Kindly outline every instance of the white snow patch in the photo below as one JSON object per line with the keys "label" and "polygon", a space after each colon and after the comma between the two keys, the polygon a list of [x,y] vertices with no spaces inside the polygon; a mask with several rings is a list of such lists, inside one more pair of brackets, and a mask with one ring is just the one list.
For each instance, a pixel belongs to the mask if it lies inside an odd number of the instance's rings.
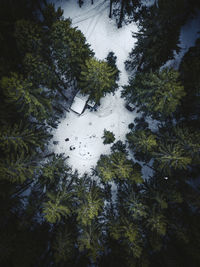
{"label": "white snow patch", "polygon": [[200,37],[200,11],[198,11],[195,16],[187,21],[185,25],[183,25],[181,29],[180,36],[179,41],[180,39],[180,45],[179,45],[181,49],[179,53],[174,52],[174,59],[168,61],[163,65],[161,69],[167,67],[172,67],[176,69],[178,69],[182,58],[184,55],[189,49],[191,47],[195,45],[195,41]]}
{"label": "white snow patch", "polygon": [[[101,99],[101,104],[97,111],[92,112],[87,109],[80,117],[71,111],[67,112],[65,116],[54,133],[54,137],[52,141],[59,141],[58,145],[51,145],[56,153],[64,153],[69,156],[68,163],[81,174],[85,172],[89,172],[90,168],[94,168],[101,154],[109,154],[111,145],[104,145],[102,137],[104,129],[112,131],[115,135],[116,141],[119,140],[125,141],[125,136],[128,131],[128,124],[134,121],[137,114],[129,111],[125,108],[125,101],[120,97],[121,86],[115,94],[109,94]],[[135,39],[132,38],[132,32],[137,32],[137,26],[133,23],[123,27],[121,29],[117,29],[115,21],[108,18],[109,7],[108,9],[109,2],[101,0],[95,2],[92,6],[88,0],[80,9],[76,1],[71,0],[60,4],[64,12],[64,18],[72,18],[72,25],[77,27],[82,31],[91,47],[94,50],[96,58],[103,59],[107,56],[108,52],[113,51],[117,57],[117,66],[121,72],[119,85],[125,85],[128,80],[128,75],[124,68],[124,62],[127,58],[129,53],[134,45]],[[70,150],[71,145],[76,149]],[[64,140],[69,137],[69,141]]]}

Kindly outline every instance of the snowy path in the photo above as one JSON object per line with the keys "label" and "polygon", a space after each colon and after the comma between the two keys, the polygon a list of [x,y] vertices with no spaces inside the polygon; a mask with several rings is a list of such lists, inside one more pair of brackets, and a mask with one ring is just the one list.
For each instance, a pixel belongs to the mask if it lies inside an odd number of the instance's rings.
{"label": "snowy path", "polygon": [[[110,145],[104,145],[102,137],[104,129],[110,130],[115,134],[116,140],[120,140],[125,141],[125,136],[128,131],[128,124],[134,121],[137,113],[129,112],[125,107],[125,102],[120,96],[121,86],[115,95],[110,94],[103,98],[100,106],[97,112],[91,112],[87,109],[80,117],[71,111],[66,113],[66,117],[62,119],[58,127],[55,131],[53,141],[58,141],[58,145],[53,145],[53,148],[56,153],[64,153],[69,157],[68,162],[74,169],[78,169],[79,173],[89,172],[91,168],[95,167],[97,161],[101,154],[106,154],[110,153]],[[134,44],[134,40],[131,33],[137,31],[137,27],[133,24],[125,26],[121,29],[117,29],[115,21],[108,18],[108,1],[98,0],[92,6],[89,1],[80,8],[74,0],[64,3],[60,2],[58,3],[64,10],[64,17],[70,17],[72,20],[72,25],[78,27],[83,33],[98,59],[103,59],[107,56],[108,52],[113,51],[117,57],[117,66],[121,72],[119,86],[126,84],[128,80],[128,76],[124,68],[124,62],[127,58]],[[72,145],[76,149],[70,150]],[[69,137],[69,141],[64,140]]]}

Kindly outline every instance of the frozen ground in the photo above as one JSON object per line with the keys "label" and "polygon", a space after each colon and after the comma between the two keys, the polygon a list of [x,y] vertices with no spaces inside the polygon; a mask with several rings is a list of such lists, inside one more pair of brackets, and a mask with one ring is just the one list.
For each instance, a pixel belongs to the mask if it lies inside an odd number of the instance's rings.
{"label": "frozen ground", "polygon": [[179,39],[180,41],[180,45],[179,45],[181,49],[179,53],[177,54],[175,51],[175,58],[166,62],[163,67],[170,67],[170,66],[176,69],[178,69],[179,66],[182,58],[187,51],[188,51],[190,47],[195,45],[195,43],[196,39],[200,37],[200,11],[198,11],[194,16],[194,17],[188,20],[184,26],[182,26]]}
{"label": "frozen ground", "polygon": [[[95,166],[98,159],[101,154],[110,154],[110,145],[104,145],[102,137],[104,129],[110,130],[115,134],[116,140],[120,140],[125,141],[125,135],[128,131],[128,124],[134,121],[137,113],[129,112],[125,107],[125,102],[120,96],[121,86],[115,95],[110,94],[103,98],[100,106],[97,112],[93,112],[86,110],[80,117],[71,111],[65,115],[58,127],[55,131],[53,141],[58,141],[58,145],[53,145],[55,153],[64,153],[69,157],[68,162],[72,167],[77,169],[79,173],[88,172]],[[131,33],[137,31],[137,27],[133,24],[127,25],[120,29],[117,29],[115,21],[108,18],[109,6],[109,1],[98,0],[94,1],[94,5],[91,5],[89,1],[80,8],[75,0],[64,2],[58,1],[57,5],[64,9],[64,17],[72,19],[72,24],[80,29],[86,37],[88,43],[90,43],[95,55],[99,59],[104,59],[107,55],[109,51],[113,51],[117,57],[117,66],[121,72],[119,86],[126,84],[128,80],[128,76],[124,68],[124,62],[127,58],[129,53],[134,45],[134,40]],[[71,145],[76,149],[70,150]],[[67,137],[70,141],[64,141]]]}

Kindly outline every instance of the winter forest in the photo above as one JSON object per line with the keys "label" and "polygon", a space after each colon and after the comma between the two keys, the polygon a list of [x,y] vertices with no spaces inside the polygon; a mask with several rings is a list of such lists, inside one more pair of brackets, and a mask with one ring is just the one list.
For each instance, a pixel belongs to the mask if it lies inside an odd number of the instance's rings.
{"label": "winter forest", "polygon": [[0,0],[0,267],[200,267],[200,2],[196,0],[10,0]]}

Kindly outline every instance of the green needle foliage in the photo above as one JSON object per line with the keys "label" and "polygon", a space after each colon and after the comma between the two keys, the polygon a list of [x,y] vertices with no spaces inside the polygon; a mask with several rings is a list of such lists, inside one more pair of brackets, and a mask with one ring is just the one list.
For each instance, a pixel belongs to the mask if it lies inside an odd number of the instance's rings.
{"label": "green needle foliage", "polygon": [[56,235],[56,238],[53,245],[54,251],[54,257],[57,265],[60,262],[65,261],[69,261],[71,258],[73,254],[75,245],[74,242],[75,241],[73,237],[72,229],[67,229],[69,228],[65,226],[63,230],[63,226],[58,232]]}
{"label": "green needle foliage", "polygon": [[84,65],[82,65],[80,80],[80,81],[79,85],[83,94],[88,94],[90,95],[90,99],[96,101],[94,102],[99,103],[101,98],[107,94],[105,93],[110,93],[115,91],[116,87],[115,76],[117,72],[117,70],[109,66],[108,62],[98,60],[94,58],[92,58],[88,60],[87,59]]}
{"label": "green needle foliage", "polygon": [[16,73],[12,73],[10,77],[3,77],[1,81],[1,86],[3,89],[4,94],[8,103],[16,105],[18,108],[20,113],[25,113],[23,114],[27,117],[31,115],[39,120],[42,119],[46,118],[48,115],[48,109],[50,110],[51,109],[51,105],[49,101],[45,96],[42,88],[34,88],[32,83],[28,80],[23,78],[17,74]]}
{"label": "green needle foliage", "polygon": [[68,197],[65,193],[60,192],[56,193],[58,194],[48,193],[47,194],[49,200],[43,204],[43,210],[44,218],[50,223],[55,223],[60,221],[62,217],[62,216],[66,217],[70,215],[71,212],[69,208],[66,204],[66,199],[67,201]]}
{"label": "green needle foliage", "polygon": [[97,223],[99,222],[94,222],[94,223],[82,228],[82,232],[80,236],[78,238],[78,245],[80,252],[85,252],[89,256],[91,263],[93,263],[97,262],[98,258],[101,254],[103,250],[102,239],[102,231],[101,224]]}
{"label": "green needle foliage", "polygon": [[51,47],[51,55],[54,60],[55,61],[60,74],[72,79],[74,78],[79,79],[80,76],[81,66],[89,57],[93,56],[93,52],[90,50],[85,38],[81,31],[71,27],[71,21],[67,19],[68,20],[63,20],[57,21],[52,25],[51,30],[50,37],[49,35],[50,40],[49,40]]}
{"label": "green needle foliage", "polygon": [[166,229],[167,225],[165,217],[161,214],[156,213],[154,210],[153,211],[147,221],[147,227],[149,227],[151,231],[155,232],[160,235],[161,235],[161,236],[166,234]]}
{"label": "green needle foliage", "polygon": [[103,144],[110,144],[114,142],[115,141],[115,137],[113,133],[110,131],[106,131],[108,130],[104,129],[104,134],[102,138],[104,139]]}
{"label": "green needle foliage", "polygon": [[24,55],[26,54],[24,53],[38,53],[42,48],[42,31],[40,25],[33,22],[34,21],[22,20],[18,20],[15,25],[15,35],[17,43],[18,48],[21,54]]}
{"label": "green needle foliage", "polygon": [[122,94],[123,98],[124,97],[132,103],[138,105],[139,109],[143,111],[147,114],[160,119],[166,117],[170,115],[175,111],[181,100],[185,95],[184,88],[178,80],[179,73],[172,69],[165,68],[161,71],[154,72],[142,74],[140,73],[136,74],[135,78],[129,81],[129,85],[124,87]]}
{"label": "green needle foliage", "polygon": [[136,130],[127,134],[127,136],[126,136],[130,146],[134,151],[139,152],[145,153],[149,153],[154,150],[157,146],[157,142],[156,137],[150,130]]}
{"label": "green needle foliage", "polygon": [[101,197],[101,192],[99,188],[95,186],[92,186],[89,192],[85,192],[81,199],[80,200],[80,205],[77,211],[78,215],[77,220],[83,225],[88,225],[92,224],[93,220],[98,217],[99,213],[102,211],[103,205],[103,200]]}
{"label": "green needle foliage", "polygon": [[12,155],[5,158],[0,159],[0,179],[2,180],[6,180],[12,183],[18,183],[20,184],[24,183],[27,179],[31,179],[35,176],[34,175],[37,170],[37,164],[31,157],[27,157],[24,153],[22,153],[18,156],[17,154],[15,157]]}
{"label": "green needle foliage", "polygon": [[127,159],[127,157],[125,153],[121,152],[113,152],[110,156],[102,155],[97,163],[97,172],[104,182],[112,181],[113,179],[120,180],[124,180],[128,179],[137,183],[141,183],[142,181],[141,173],[141,169],[140,165],[136,163],[136,164],[131,160]]}
{"label": "green needle foliage", "polygon": [[43,148],[45,140],[47,142],[51,135],[46,133],[43,131],[39,129],[34,128],[32,125],[28,124],[24,124],[21,122],[18,124],[14,124],[13,126],[9,125],[3,126],[0,131],[0,148],[6,153],[10,153],[13,151],[18,152],[18,153],[23,151],[28,152],[38,147]]}
{"label": "green needle foliage", "polygon": [[182,170],[186,170],[191,163],[192,161],[191,157],[185,153],[184,149],[180,147],[180,146],[176,144],[172,145],[161,144],[158,149],[158,152],[155,152],[154,155],[155,158],[158,163],[158,168],[163,171],[170,174],[172,169],[177,170],[175,169]]}

